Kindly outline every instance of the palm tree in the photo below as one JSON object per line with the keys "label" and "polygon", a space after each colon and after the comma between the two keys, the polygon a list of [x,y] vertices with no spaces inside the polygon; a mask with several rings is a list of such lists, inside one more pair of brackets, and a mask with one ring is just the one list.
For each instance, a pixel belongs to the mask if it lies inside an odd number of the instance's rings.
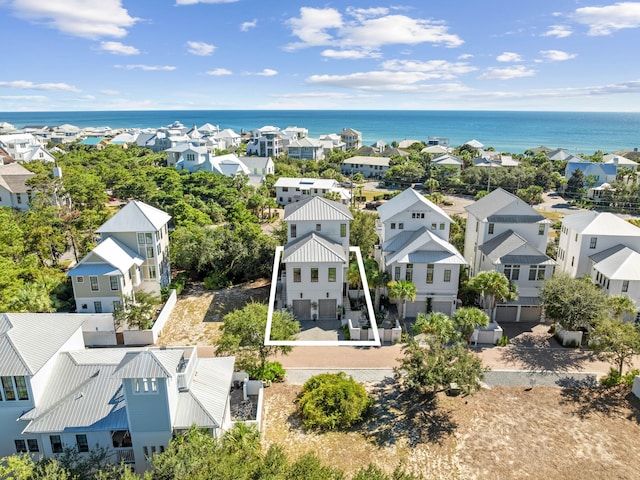
{"label": "palm tree", "polygon": [[417,292],[415,284],[411,282],[403,280],[395,280],[388,283],[390,298],[397,299],[398,316],[402,321],[404,318],[405,304],[407,299],[411,301],[415,300]]}
{"label": "palm tree", "polygon": [[351,288],[356,287],[357,291],[356,302],[359,302],[361,284],[361,280],[359,268],[358,263],[354,262],[349,265],[347,272],[347,282]]}
{"label": "palm tree", "polygon": [[476,328],[488,326],[489,318],[485,312],[477,308],[471,307],[464,307],[459,309],[453,314],[452,318],[457,328],[460,332],[462,337],[466,340],[467,346],[469,348],[470,339]]}
{"label": "palm tree", "polygon": [[489,316],[490,321],[495,321],[495,315],[498,302],[503,302],[516,300],[518,296],[516,287],[509,280],[504,274],[496,271],[484,271],[479,273],[476,277],[470,279],[468,284],[470,288],[482,297],[483,304],[483,308]]}
{"label": "palm tree", "polygon": [[616,295],[608,297],[608,305],[613,315],[616,320],[621,320],[623,314],[633,315],[637,312],[637,307],[635,303],[632,299],[625,295]]}
{"label": "palm tree", "polygon": [[374,309],[376,313],[380,311],[381,288],[390,281],[390,277],[387,271],[380,270],[374,259],[365,259],[365,270],[369,286],[371,288],[375,288],[374,303]]}

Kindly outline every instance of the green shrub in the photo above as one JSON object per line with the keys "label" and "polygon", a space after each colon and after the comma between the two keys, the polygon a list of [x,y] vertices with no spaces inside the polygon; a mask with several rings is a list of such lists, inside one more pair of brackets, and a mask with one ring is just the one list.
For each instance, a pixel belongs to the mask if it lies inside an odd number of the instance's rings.
{"label": "green shrub", "polygon": [[183,291],[186,285],[188,278],[187,272],[181,272],[175,276],[175,277],[169,285],[161,289],[161,297],[164,302],[168,299],[171,290],[176,290],[176,295],[180,295]]}
{"label": "green shrub", "polygon": [[507,335],[503,334],[499,340],[496,343],[497,346],[507,346],[509,343],[509,339]]}
{"label": "green shrub", "polygon": [[224,274],[215,273],[206,277],[204,280],[204,285],[206,289],[211,290],[217,290],[222,289],[228,287],[232,285],[232,283]]}
{"label": "green shrub", "polygon": [[340,372],[335,374],[329,373],[320,374],[312,377],[305,383],[297,400],[298,407],[303,419],[304,427],[328,430],[349,427],[362,420],[364,416],[372,405],[373,401],[363,386],[345,373]]}
{"label": "green shrub", "polygon": [[631,387],[632,387],[636,376],[640,375],[640,370],[638,369],[634,369],[630,371],[623,375],[621,381],[627,385]]}
{"label": "green shrub", "polygon": [[269,382],[276,382],[283,381],[287,372],[280,363],[276,361],[273,362],[267,361],[262,369],[259,365],[247,368],[247,372],[251,379],[263,380]]}
{"label": "green shrub", "polygon": [[621,372],[614,368],[610,368],[609,373],[600,380],[600,382],[603,386],[610,387],[618,385],[622,379]]}

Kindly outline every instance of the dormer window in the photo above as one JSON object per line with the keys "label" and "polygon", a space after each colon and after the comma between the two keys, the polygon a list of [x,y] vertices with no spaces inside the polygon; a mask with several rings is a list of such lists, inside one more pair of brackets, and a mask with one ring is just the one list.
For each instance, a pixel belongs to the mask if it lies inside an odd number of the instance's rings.
{"label": "dormer window", "polygon": [[157,378],[139,378],[134,380],[134,392],[138,394],[142,394],[153,393],[157,392]]}
{"label": "dormer window", "polygon": [[495,225],[494,223],[489,223],[488,228],[488,234],[492,234],[494,233],[494,229]]}

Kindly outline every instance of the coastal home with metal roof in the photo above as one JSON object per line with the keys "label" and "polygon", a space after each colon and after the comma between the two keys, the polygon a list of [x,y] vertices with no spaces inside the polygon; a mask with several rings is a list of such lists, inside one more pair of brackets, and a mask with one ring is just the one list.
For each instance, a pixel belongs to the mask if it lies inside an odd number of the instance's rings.
{"label": "coastal home with metal roof", "polygon": [[351,128],[345,128],[340,132],[338,134],[342,142],[345,144],[345,150],[356,150],[362,146],[362,132],[356,130]]}
{"label": "coastal home with metal roof", "polygon": [[493,321],[535,321],[541,319],[542,311],[540,293],[542,282],[552,276],[556,262],[545,253],[548,240],[550,221],[518,197],[502,189],[498,188],[476,202],[466,207],[467,215],[464,256],[470,266],[470,275],[474,276],[483,271],[497,271],[504,274],[518,289],[518,300],[498,305]]}
{"label": "coastal home with metal roof", "polygon": [[195,424],[217,437],[231,426],[230,395],[235,361],[233,357],[198,358],[196,347],[118,348],[85,349],[82,337],[82,325],[88,315],[72,314],[26,314],[6,313],[0,315],[0,373],[3,382],[0,391],[0,457],[27,452],[39,458],[50,458],[71,447],[84,457],[97,446],[106,449],[113,463],[124,462],[142,473],[149,465],[148,458],[165,450],[173,437]]}
{"label": "coastal home with metal roof", "polygon": [[35,176],[35,174],[26,169],[21,165],[17,163],[10,163],[6,164],[0,164],[0,207],[12,207],[21,210],[25,210],[29,209],[30,189],[26,182]]}
{"label": "coastal home with metal roof", "polygon": [[348,204],[351,199],[351,193],[347,189],[340,187],[337,181],[333,179],[299,178],[281,177],[275,182],[274,187],[276,194],[276,202],[283,206],[317,196],[322,196],[326,194],[333,193],[338,195],[341,203]]}
{"label": "coastal home with metal roof", "polygon": [[343,175],[351,176],[357,173],[361,174],[366,178],[370,178],[381,179],[390,167],[390,158],[381,156],[366,156],[358,155],[346,159],[342,162],[340,168]]}
{"label": "coastal home with metal roof", "polygon": [[467,261],[448,240],[452,220],[442,209],[413,189],[409,188],[377,208],[379,218],[376,224],[376,231],[380,239],[380,246],[375,249],[375,257],[381,269],[387,272],[392,280],[405,280],[413,283],[416,287],[416,299],[406,302],[405,317],[416,317],[418,313],[439,312],[451,315],[456,311],[458,290],[461,267],[467,265]]}
{"label": "coastal home with metal roof", "polygon": [[283,252],[285,295],[283,302],[292,308],[294,315],[299,319],[308,320],[315,316],[320,319],[336,319],[343,301],[346,270],[349,264],[349,238],[350,222],[353,217],[348,207],[340,203],[318,196],[314,196],[293,204],[286,205],[283,220],[287,223],[288,233],[288,240]]}
{"label": "coastal home with metal roof", "polygon": [[138,290],[143,290],[159,295],[161,288],[167,286],[171,280],[169,249],[168,223],[171,217],[163,211],[139,201],[135,200],[130,202],[95,231],[101,235],[100,243],[66,274],[71,277],[77,311],[81,313],[91,313],[112,312],[123,305],[123,296],[130,297]]}

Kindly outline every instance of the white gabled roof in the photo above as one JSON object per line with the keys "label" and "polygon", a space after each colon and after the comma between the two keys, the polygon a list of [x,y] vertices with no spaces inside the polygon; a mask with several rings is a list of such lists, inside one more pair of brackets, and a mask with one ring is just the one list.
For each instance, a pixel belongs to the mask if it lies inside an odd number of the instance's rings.
{"label": "white gabled roof", "polygon": [[475,139],[473,139],[471,140],[466,142],[465,145],[468,145],[477,149],[481,149],[485,146],[482,143]]}
{"label": "white gabled roof", "polygon": [[587,211],[589,212],[578,213],[566,216],[562,221],[563,226],[582,234],[640,237],[640,229],[618,216],[608,212],[603,212]]}
{"label": "white gabled roof", "polygon": [[[465,210],[482,222],[487,221],[490,216],[503,217],[494,219],[497,223],[518,221],[518,223],[540,223],[546,221],[545,217],[539,213],[523,200],[501,188],[497,188],[481,199],[465,207]],[[519,209],[518,213],[513,212],[500,215],[501,212],[508,211],[512,205]]]}
{"label": "white gabled roof", "polygon": [[344,249],[341,244],[333,242],[314,233],[312,233],[290,244],[284,248],[283,260],[286,264],[288,262],[295,263],[341,263],[346,262],[347,258]]}
{"label": "white gabled roof", "polygon": [[[109,275],[120,274],[124,275],[134,264],[138,266],[143,264],[144,258],[137,254],[127,247],[111,237],[103,240],[74,267],[67,274],[67,276],[100,275]],[[101,260],[108,265],[107,267],[97,264],[96,260]]]}
{"label": "white gabled roof", "polygon": [[336,179],[303,178],[285,177],[280,177],[274,184],[274,188],[282,187],[312,189],[310,188],[328,189],[338,186]]}
{"label": "white gabled roof", "polygon": [[353,216],[347,207],[341,203],[326,199],[320,196],[314,196],[295,203],[285,205],[283,221],[348,221],[353,220]]}
{"label": "white gabled roof", "polygon": [[444,264],[467,265],[468,263],[456,249],[453,245],[435,235],[425,227],[413,232],[407,231],[400,234],[389,240],[382,245],[382,250],[389,253],[384,260],[387,267],[394,263],[439,263]]}
{"label": "white gabled roof", "polygon": [[33,375],[56,353],[82,325],[86,318],[83,314],[41,313],[2,313],[0,317],[0,376]]}
{"label": "white gabled roof", "polygon": [[594,268],[611,280],[619,280],[640,281],[640,253],[626,246],[618,245],[590,257],[595,261]]}
{"label": "white gabled roof", "polygon": [[171,217],[163,211],[137,200],[133,200],[128,203],[119,211],[96,230],[97,233],[145,232],[156,231],[168,223]]}
{"label": "white gabled roof", "polygon": [[413,189],[409,188],[378,207],[377,211],[380,217],[380,221],[384,223],[398,214],[405,211],[413,206],[417,204],[421,204],[448,221],[451,222],[451,218],[438,206]]}

